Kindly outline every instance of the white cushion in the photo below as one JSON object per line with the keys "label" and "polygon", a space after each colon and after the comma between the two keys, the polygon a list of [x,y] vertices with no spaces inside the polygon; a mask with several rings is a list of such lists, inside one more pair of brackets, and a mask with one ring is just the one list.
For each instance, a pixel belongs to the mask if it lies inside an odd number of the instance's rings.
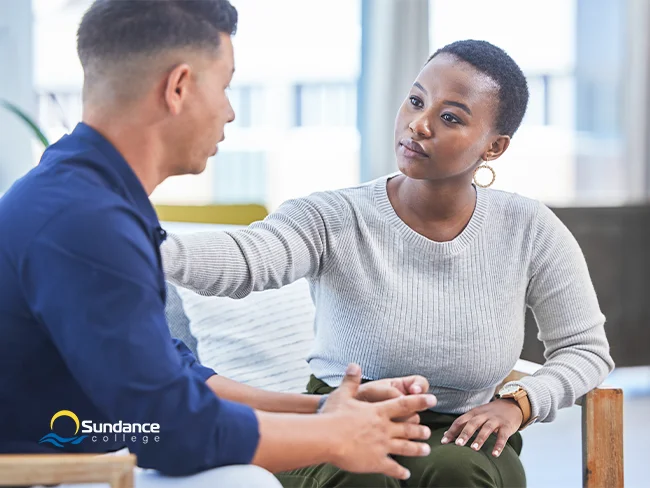
{"label": "white cushion", "polygon": [[315,309],[310,295],[309,286],[306,280],[302,279],[280,289],[253,293],[242,299],[200,296],[188,290],[178,287],[178,292],[182,299],[184,309],[190,323],[190,329],[197,341],[198,356],[202,364],[212,368],[221,375],[249,385],[274,391],[293,392],[304,392],[310,373],[306,360],[313,341],[313,328]]}

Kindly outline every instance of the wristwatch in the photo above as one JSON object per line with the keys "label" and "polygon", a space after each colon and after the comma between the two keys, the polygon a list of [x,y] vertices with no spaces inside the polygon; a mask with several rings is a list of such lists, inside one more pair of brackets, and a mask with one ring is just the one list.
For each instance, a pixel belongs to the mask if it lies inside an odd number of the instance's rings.
{"label": "wristwatch", "polygon": [[522,430],[537,420],[538,417],[531,418],[531,407],[527,392],[521,387],[517,385],[512,384],[506,385],[500,389],[496,396],[499,399],[511,399],[515,401],[521,409],[523,416],[522,424],[519,430]]}

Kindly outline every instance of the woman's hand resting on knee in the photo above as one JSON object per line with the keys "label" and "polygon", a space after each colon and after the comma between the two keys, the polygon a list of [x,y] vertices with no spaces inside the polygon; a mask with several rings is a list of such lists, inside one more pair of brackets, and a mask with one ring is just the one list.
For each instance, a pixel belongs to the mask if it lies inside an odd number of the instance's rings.
{"label": "woman's hand resting on knee", "polygon": [[520,429],[523,419],[523,414],[516,402],[506,399],[499,399],[471,410],[456,419],[442,439],[442,444],[446,444],[455,440],[456,445],[464,446],[477,431],[479,433],[470,447],[476,451],[480,450],[484,443],[492,433],[497,433],[497,440],[492,454],[496,457],[500,455],[508,439]]}

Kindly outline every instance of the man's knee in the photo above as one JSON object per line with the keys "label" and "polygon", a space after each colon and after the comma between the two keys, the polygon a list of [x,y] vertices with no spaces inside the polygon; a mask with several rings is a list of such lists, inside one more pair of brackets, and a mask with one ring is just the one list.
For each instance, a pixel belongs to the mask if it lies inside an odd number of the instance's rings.
{"label": "man's knee", "polygon": [[428,458],[429,463],[422,478],[423,485],[430,487],[436,486],[455,487],[495,487],[499,485],[499,476],[496,469],[483,453],[474,451],[467,447],[460,447],[454,444],[435,447]]}
{"label": "man's knee", "polygon": [[222,487],[245,488],[257,487],[266,488],[282,488],[281,484],[273,474],[263,468],[253,465],[239,465],[235,466],[230,466],[216,469],[215,472],[222,472],[215,475],[218,482],[214,486]]}
{"label": "man's knee", "polygon": [[282,488],[278,480],[269,472],[259,467],[252,465],[233,465],[209,470],[186,477],[167,477],[152,470],[145,470],[136,474],[135,484],[136,488],[214,488],[218,487],[239,488]]}

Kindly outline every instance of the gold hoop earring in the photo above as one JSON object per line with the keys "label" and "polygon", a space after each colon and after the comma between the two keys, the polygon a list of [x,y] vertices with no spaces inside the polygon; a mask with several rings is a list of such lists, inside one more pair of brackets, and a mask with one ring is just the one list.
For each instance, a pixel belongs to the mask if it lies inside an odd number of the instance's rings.
{"label": "gold hoop earring", "polygon": [[[482,188],[487,188],[491,186],[494,182],[496,178],[496,173],[494,169],[489,165],[485,163],[482,164],[478,167],[477,167],[474,173],[473,180],[476,185]],[[478,172],[482,169],[485,169],[490,171],[492,175],[491,181],[490,182],[486,184],[482,184],[478,182],[476,177]]]}

